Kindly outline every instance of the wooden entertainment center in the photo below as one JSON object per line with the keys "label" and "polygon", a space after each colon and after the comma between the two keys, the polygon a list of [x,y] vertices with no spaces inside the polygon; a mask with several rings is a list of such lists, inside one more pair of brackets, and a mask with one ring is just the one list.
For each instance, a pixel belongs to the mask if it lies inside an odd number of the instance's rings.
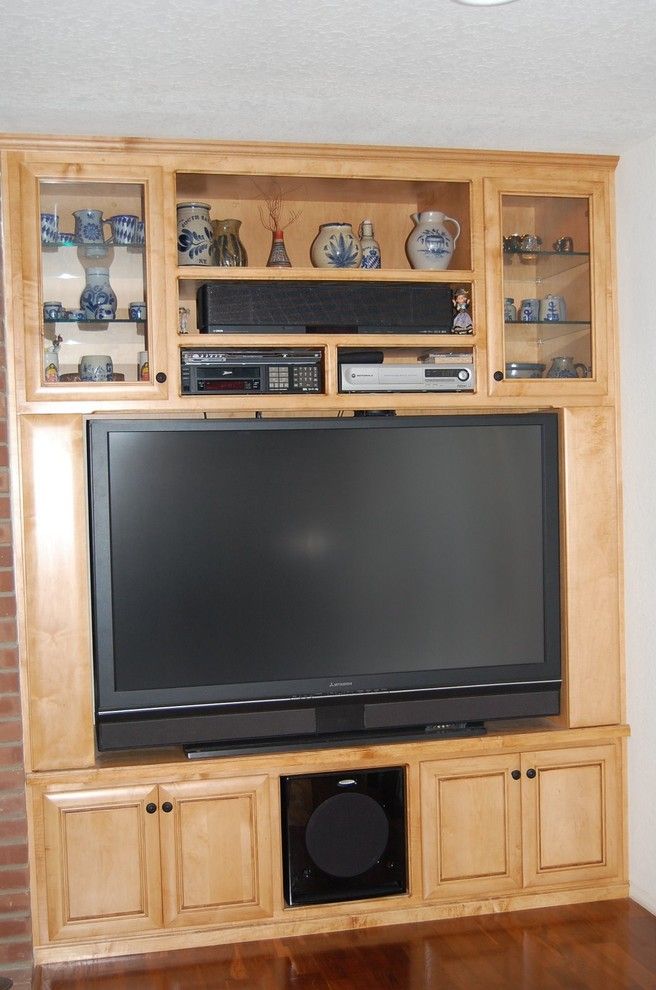
{"label": "wooden entertainment center", "polygon": [[[42,963],[434,919],[627,896],[627,885],[621,543],[612,158],[603,157],[389,148],[4,137],[0,138],[8,405],[35,960]],[[85,439],[88,417],[343,416],[383,408],[402,414],[557,410],[561,429],[561,534],[564,686],[559,717],[488,725],[485,736],[187,760],[179,749],[99,754],[95,746]],[[280,776],[395,766],[406,768],[408,892],[395,896],[301,907],[285,905],[282,882]],[[472,334],[373,333],[359,338],[341,330],[302,334],[199,334],[195,298],[200,285],[229,279],[333,282],[346,285],[363,280],[465,287],[471,299]],[[294,395],[182,394],[180,349],[312,347],[322,354],[322,391]],[[385,363],[416,361],[429,352],[460,357],[476,369],[476,388],[462,392],[372,394],[340,392],[339,351],[363,345],[383,351]],[[176,204],[200,201],[209,205],[213,217],[238,217],[249,266],[236,268],[178,264]],[[320,224],[345,220],[357,226],[371,217],[383,258],[381,270],[311,268],[309,250]],[[404,251],[413,213],[435,209],[457,219],[462,230],[448,270],[411,270]],[[94,209],[108,216],[137,215],[145,222],[145,245],[81,243],[73,214]],[[284,232],[292,269],[266,268],[272,238],[259,218],[263,194],[278,182],[297,217]],[[112,321],[75,314],[89,268],[107,268],[118,302]],[[567,307],[556,321],[504,313],[504,303],[562,296]],[[81,354],[98,352],[112,359],[111,381],[79,380]],[[554,357],[572,357],[583,377],[548,377]],[[537,252],[508,239],[528,232],[542,239]],[[516,377],[517,364],[540,365],[539,378]],[[145,301],[147,318],[132,318],[129,306]],[[58,229],[43,231],[43,213],[57,217]],[[44,303],[55,301],[62,309],[44,318]],[[54,350],[58,369],[45,375]],[[150,377],[140,374],[146,351]]]}

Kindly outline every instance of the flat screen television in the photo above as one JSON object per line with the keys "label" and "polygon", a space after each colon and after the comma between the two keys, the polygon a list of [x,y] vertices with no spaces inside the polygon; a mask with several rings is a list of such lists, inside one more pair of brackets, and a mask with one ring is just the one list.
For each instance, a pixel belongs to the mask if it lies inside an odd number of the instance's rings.
{"label": "flat screen television", "polygon": [[558,430],[557,413],[277,419],[91,419],[88,424],[88,450],[96,723],[98,747],[103,750],[166,745],[186,746],[190,753],[337,744],[454,731],[479,731],[487,720],[556,714],[559,709],[561,674]]}

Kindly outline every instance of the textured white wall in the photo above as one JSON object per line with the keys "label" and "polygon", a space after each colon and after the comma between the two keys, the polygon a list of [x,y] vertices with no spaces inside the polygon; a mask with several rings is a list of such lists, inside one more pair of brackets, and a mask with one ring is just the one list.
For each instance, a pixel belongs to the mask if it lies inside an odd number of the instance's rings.
{"label": "textured white wall", "polygon": [[656,136],[625,153],[617,170],[617,215],[624,482],[626,623],[628,719],[632,732],[629,747],[630,882],[632,898],[656,914]]}

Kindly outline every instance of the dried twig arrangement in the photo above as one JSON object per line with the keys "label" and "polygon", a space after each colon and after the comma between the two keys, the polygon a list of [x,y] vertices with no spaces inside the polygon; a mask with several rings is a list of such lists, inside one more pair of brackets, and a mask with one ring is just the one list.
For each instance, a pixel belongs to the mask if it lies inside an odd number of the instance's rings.
{"label": "dried twig arrangement", "polygon": [[253,180],[254,184],[263,198],[266,209],[259,205],[258,210],[262,225],[273,233],[284,230],[294,222],[301,215],[302,210],[289,209],[285,223],[282,219],[285,197],[295,190],[298,186],[285,190],[274,180],[269,191],[265,191]]}

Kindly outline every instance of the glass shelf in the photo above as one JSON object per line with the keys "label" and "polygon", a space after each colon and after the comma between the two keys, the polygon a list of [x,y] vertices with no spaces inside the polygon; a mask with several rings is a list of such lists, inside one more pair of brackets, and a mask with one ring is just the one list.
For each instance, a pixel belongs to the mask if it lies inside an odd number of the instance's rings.
{"label": "glass shelf", "polygon": [[44,323],[48,325],[67,324],[67,325],[90,326],[107,326],[111,324],[144,324],[148,321],[142,320],[137,320],[126,318],[100,319],[87,319],[81,320],[63,317],[64,318],[45,318]]}
{"label": "glass shelf", "polygon": [[510,321],[508,320],[504,323],[509,326],[534,326],[534,325],[554,327],[570,326],[590,326],[590,320],[577,321],[575,320],[536,320],[532,321],[522,320],[518,320]]}
{"label": "glass shelf", "polygon": [[503,251],[504,266],[514,269],[505,276],[510,280],[538,283],[582,266],[589,264],[590,256],[588,252],[559,252],[541,250],[537,252]]}

